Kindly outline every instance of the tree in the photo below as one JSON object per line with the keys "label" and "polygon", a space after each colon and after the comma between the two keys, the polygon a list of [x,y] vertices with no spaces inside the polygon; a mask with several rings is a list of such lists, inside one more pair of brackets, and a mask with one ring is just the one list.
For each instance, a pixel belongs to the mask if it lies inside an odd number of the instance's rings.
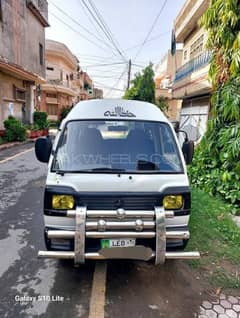
{"label": "tree", "polygon": [[166,113],[168,111],[169,107],[167,98],[166,98],[163,96],[159,96],[156,100],[155,102],[156,104],[162,112]]}
{"label": "tree", "polygon": [[125,92],[124,99],[131,99],[150,102],[151,103],[155,103],[155,89],[154,76],[154,72],[152,66],[154,66],[150,63],[142,72],[143,73],[137,73],[134,79],[130,82],[132,83],[132,87]]}
{"label": "tree", "polygon": [[213,92],[211,102],[212,109],[207,131],[198,149],[194,158],[193,165],[190,170],[193,183],[196,184],[212,194],[219,193],[226,199],[236,204],[240,204],[240,97],[239,93],[240,89],[240,1],[236,0],[211,0],[209,7],[201,19],[200,24],[207,30],[208,34],[207,48],[213,52],[210,68],[209,75],[213,85]]}
{"label": "tree", "polygon": [[216,86],[223,85],[228,81],[230,77],[239,74],[240,62],[240,1],[236,0],[211,0],[210,6],[200,20],[200,23],[208,32],[207,48],[213,52],[213,56],[209,74],[215,89]]}

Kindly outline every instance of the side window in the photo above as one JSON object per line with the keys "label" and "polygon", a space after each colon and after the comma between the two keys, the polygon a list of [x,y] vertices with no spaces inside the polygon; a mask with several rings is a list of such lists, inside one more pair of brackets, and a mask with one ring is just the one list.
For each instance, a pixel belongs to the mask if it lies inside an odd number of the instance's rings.
{"label": "side window", "polygon": [[163,155],[165,155],[172,154],[176,152],[176,147],[173,141],[173,139],[170,133],[169,128],[168,130],[166,126],[162,126],[164,127],[161,127],[161,133],[160,131],[162,138],[162,143]]}
{"label": "side window", "polygon": [[174,170],[179,171],[181,168],[181,166],[179,158],[177,146],[173,137],[172,131],[170,129],[167,125],[162,125],[160,128],[160,132],[162,147],[162,156],[163,160],[169,164]]}

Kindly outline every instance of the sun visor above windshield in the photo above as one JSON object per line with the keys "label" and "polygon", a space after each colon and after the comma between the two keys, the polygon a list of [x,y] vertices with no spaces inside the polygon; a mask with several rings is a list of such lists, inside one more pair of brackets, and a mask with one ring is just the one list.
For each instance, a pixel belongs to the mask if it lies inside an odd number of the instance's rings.
{"label": "sun visor above windshield", "polygon": [[64,121],[74,120],[79,119],[92,119],[117,120],[121,119],[128,120],[142,120],[155,121],[168,122],[167,118],[164,115],[155,105],[145,102],[130,100],[114,99],[110,100],[102,99],[104,100],[82,101],[75,105]]}

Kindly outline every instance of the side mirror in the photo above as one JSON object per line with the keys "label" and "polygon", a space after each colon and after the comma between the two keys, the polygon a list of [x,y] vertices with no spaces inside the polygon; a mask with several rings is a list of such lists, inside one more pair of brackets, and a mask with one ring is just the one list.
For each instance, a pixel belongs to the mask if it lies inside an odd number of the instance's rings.
{"label": "side mirror", "polygon": [[180,128],[180,122],[178,121],[172,121],[171,123],[176,133],[178,133]]}
{"label": "side mirror", "polygon": [[48,137],[41,137],[37,139],[35,145],[35,154],[38,160],[45,163],[48,163],[52,149],[52,142],[50,138]]}
{"label": "side mirror", "polygon": [[182,150],[185,160],[186,164],[190,164],[192,162],[194,151],[194,142],[192,141],[185,140],[182,146]]}

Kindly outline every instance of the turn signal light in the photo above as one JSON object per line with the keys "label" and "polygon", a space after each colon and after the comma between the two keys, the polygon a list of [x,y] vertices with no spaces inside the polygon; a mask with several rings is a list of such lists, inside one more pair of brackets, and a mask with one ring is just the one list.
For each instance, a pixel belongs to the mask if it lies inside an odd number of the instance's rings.
{"label": "turn signal light", "polygon": [[165,196],[163,200],[163,206],[166,210],[175,209],[180,209],[182,207],[183,203],[183,199],[181,195],[168,195],[170,196]]}
{"label": "turn signal light", "polygon": [[52,200],[52,208],[55,209],[60,209],[64,210],[73,209],[75,201],[74,200],[73,196],[69,195],[53,195]]}

